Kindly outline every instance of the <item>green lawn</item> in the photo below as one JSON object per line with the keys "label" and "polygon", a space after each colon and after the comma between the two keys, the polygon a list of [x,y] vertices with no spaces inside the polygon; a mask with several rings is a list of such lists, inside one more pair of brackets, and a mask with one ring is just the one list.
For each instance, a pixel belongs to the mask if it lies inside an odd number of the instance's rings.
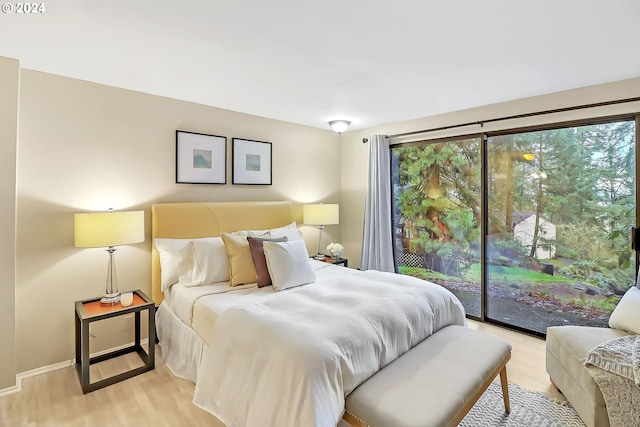
{"label": "green lawn", "polygon": [[[530,296],[551,299],[563,304],[568,304],[590,310],[596,310],[602,313],[611,313],[620,297],[605,297],[604,293],[600,295],[585,296],[573,286],[584,281],[582,281],[561,276],[555,276],[535,271],[517,267],[495,266],[489,266],[489,279],[498,286],[528,290]],[[399,267],[399,272],[426,280],[435,282],[447,287],[456,288],[456,284],[480,284],[480,263],[471,266],[462,277],[450,276],[423,268],[409,267]],[[559,289],[565,289],[558,294]],[[469,288],[465,286],[459,289]]]}
{"label": "green lawn", "polygon": [[[495,279],[507,282],[514,285],[530,285],[542,283],[561,283],[571,285],[579,282],[565,277],[555,276],[517,267],[489,266],[489,277]],[[462,280],[474,283],[480,283],[481,273],[480,264],[478,263],[471,266],[469,270],[461,277],[449,276],[441,273],[428,270],[423,268],[411,267],[398,267],[401,273],[410,275],[428,280],[454,280],[458,281]]]}

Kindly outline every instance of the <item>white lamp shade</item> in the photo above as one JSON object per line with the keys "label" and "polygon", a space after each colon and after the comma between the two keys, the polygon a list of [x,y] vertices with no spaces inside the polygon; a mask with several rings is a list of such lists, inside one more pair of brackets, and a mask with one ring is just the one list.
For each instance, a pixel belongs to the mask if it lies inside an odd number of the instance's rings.
{"label": "white lamp shade", "polygon": [[347,129],[350,125],[350,121],[344,120],[334,120],[329,122],[329,124],[333,131],[338,132],[336,133],[341,133],[347,130]]}
{"label": "white lamp shade", "polygon": [[303,220],[305,224],[312,225],[330,225],[339,224],[339,204],[310,204],[303,206]]}
{"label": "white lamp shade", "polygon": [[96,213],[76,213],[74,216],[74,225],[75,247],[106,247],[138,243],[145,241],[144,219],[144,211],[140,210],[138,211]]}

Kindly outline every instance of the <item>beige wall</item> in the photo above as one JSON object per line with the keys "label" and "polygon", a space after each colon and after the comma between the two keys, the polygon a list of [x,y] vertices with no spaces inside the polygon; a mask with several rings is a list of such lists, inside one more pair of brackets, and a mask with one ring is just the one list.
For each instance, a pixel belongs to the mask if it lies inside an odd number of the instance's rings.
{"label": "beige wall", "polygon": [[[121,89],[29,70],[22,69],[17,174],[18,179],[17,240],[17,339],[18,373],[70,359],[73,353],[73,302],[103,294],[108,255],[102,249],[82,249],[73,247],[73,213],[108,209],[145,209],[148,239],[145,243],[122,247],[115,253],[120,290],[141,289],[150,294],[150,205],[157,202],[184,201],[290,200],[297,202],[340,202],[340,161],[339,136],[332,132]],[[229,136],[227,185],[193,185],[175,183],[175,129]],[[231,184],[231,136],[272,142],[273,186],[243,186]],[[93,330],[92,352],[117,344],[112,338],[121,334],[128,327],[123,319],[122,324]],[[317,229],[302,227],[311,252],[317,247]],[[327,227],[327,240],[339,240],[339,226]]]}
{"label": "beige wall", "polygon": [[[17,61],[0,57],[1,123],[2,153],[2,186],[0,192],[3,207],[0,225],[3,237],[13,231],[12,206],[12,184],[17,192],[17,247],[14,255],[9,244],[3,247],[0,262],[2,281],[0,285],[0,388],[12,385],[16,373],[71,359],[73,352],[73,302],[103,293],[107,255],[103,250],[73,248],[73,212],[109,209],[145,209],[147,224],[147,242],[120,248],[116,254],[120,290],[150,290],[150,205],[157,202],[211,200],[294,200],[302,203],[319,201],[341,203],[341,225],[326,228],[324,241],[342,241],[350,266],[359,267],[369,146],[361,139],[372,134],[392,134],[501,116],[640,95],[640,78],[636,79],[396,123],[338,135],[331,132],[67,78],[20,68]],[[175,184],[175,129],[228,136],[228,185],[195,185]],[[231,184],[230,149],[232,136],[273,142],[273,186],[239,186]],[[110,347],[127,325],[95,329],[92,351]],[[581,116],[640,111],[640,104],[601,108],[594,111],[557,115],[553,119],[564,120]],[[310,252],[317,249],[317,230],[303,227]],[[519,126],[551,118],[487,125],[485,130]],[[12,127],[3,119],[19,116],[18,127]],[[10,271],[16,258],[15,289]],[[17,142],[18,162],[11,161]],[[15,296],[15,328],[12,328]]]}
{"label": "beige wall", "polygon": [[[496,118],[539,111],[636,97],[640,97],[640,78],[633,79],[523,99],[407,121],[399,122],[346,133],[341,136],[342,185],[341,224],[341,235],[349,265],[355,267],[360,267],[360,259],[368,167],[368,144],[362,143],[362,138],[374,134],[391,135]],[[594,117],[636,112],[640,112],[640,102],[591,109],[487,124],[481,129],[478,125],[444,132],[426,134],[421,137],[413,137],[413,140],[459,135],[511,128],[590,117]],[[411,140],[407,138],[401,141]]]}
{"label": "beige wall", "polygon": [[18,105],[20,69],[18,61],[0,57],[0,124],[0,204],[1,208],[0,221],[0,235],[3,239],[0,248],[0,389],[14,386],[16,369],[15,308],[15,251],[16,177],[16,153],[18,122]]}

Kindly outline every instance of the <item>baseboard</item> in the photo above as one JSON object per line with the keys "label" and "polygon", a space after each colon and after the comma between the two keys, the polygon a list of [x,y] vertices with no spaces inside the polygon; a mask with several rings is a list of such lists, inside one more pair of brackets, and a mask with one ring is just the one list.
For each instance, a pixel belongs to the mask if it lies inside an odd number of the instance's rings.
{"label": "baseboard", "polygon": [[16,375],[16,384],[17,385],[0,390],[0,397],[22,391],[22,381],[27,378],[47,373],[70,366],[70,361],[63,361],[65,362],[60,362],[50,365],[23,372]]}
{"label": "baseboard", "polygon": [[8,387],[0,390],[0,398],[11,394],[19,392],[22,390],[21,386],[21,382],[19,382],[16,376],[16,383],[18,383],[14,386]]}
{"label": "baseboard", "polygon": [[[0,389],[0,397],[8,395],[22,391],[22,382],[24,379],[44,374],[75,365],[75,355],[70,359],[72,360],[65,361],[23,372],[16,375],[16,385],[2,389]],[[132,346],[135,343],[131,342],[131,343],[126,344],[94,353],[91,354],[90,357],[95,357]],[[141,345],[145,345],[148,344],[148,339],[141,340]]]}

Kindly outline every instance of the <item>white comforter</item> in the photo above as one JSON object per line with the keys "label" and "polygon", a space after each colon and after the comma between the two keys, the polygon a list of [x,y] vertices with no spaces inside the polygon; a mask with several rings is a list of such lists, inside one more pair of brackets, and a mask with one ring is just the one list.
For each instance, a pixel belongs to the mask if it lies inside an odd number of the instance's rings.
{"label": "white comforter", "polygon": [[272,299],[247,302],[224,311],[217,319],[208,352],[199,370],[193,403],[218,417],[228,427],[335,427],[343,414],[345,396],[374,373],[434,332],[450,324],[465,325],[465,315],[463,307],[453,294],[440,286],[407,276],[373,271],[366,271],[279,292]]}

